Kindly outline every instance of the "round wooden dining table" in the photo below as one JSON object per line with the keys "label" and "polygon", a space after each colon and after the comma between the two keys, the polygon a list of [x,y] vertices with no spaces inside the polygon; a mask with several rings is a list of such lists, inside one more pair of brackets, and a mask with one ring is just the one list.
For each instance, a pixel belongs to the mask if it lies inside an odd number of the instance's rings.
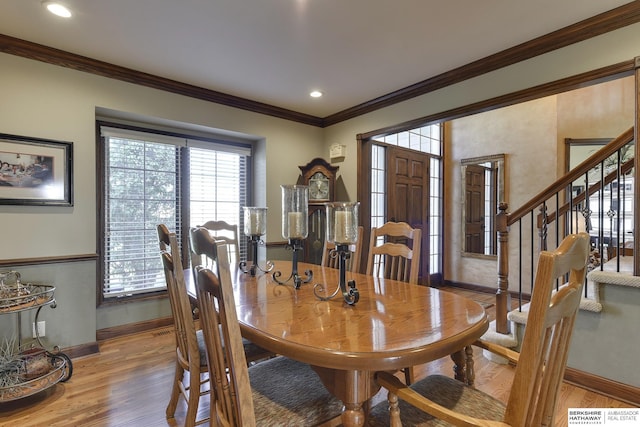
{"label": "round wooden dining table", "polygon": [[[345,404],[341,422],[347,427],[364,425],[366,415],[362,405],[379,391],[373,377],[376,371],[391,371],[421,364],[450,355],[455,363],[455,376],[462,381],[473,382],[473,367],[471,346],[488,328],[489,322],[483,307],[474,301],[449,292],[440,291],[434,288],[347,272],[347,279],[355,281],[360,299],[353,305],[346,304],[340,291],[333,299],[321,300],[318,296],[330,296],[339,287],[339,270],[312,264],[298,263],[300,271],[312,270],[313,279],[296,289],[292,283],[278,284],[269,273],[260,273],[254,276],[232,268],[235,301],[242,335],[256,344],[273,352],[311,365],[318,374],[326,388]],[[281,271],[285,277],[291,269],[292,262],[275,261],[274,271]]]}

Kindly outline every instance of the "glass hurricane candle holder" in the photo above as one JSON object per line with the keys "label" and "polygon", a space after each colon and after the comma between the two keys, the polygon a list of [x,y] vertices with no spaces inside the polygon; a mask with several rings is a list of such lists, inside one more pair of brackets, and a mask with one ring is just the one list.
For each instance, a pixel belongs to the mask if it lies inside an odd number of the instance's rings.
{"label": "glass hurricane candle holder", "polygon": [[247,268],[247,261],[241,261],[239,267],[245,273],[249,273],[254,277],[258,270],[265,272],[270,272],[273,268],[271,261],[266,261],[265,269],[258,264],[258,245],[265,245],[261,238],[266,232],[266,219],[267,207],[243,207],[244,213],[244,233],[248,238],[252,253],[252,265]]}
{"label": "glass hurricane candle holder", "polygon": [[254,236],[252,235],[263,236],[266,232],[266,221],[267,207],[247,207],[243,207],[244,215],[244,234],[248,236]]}
{"label": "glass hurricane candle holder", "polygon": [[325,203],[326,208],[327,226],[327,240],[337,245],[344,244],[352,244],[357,242],[358,238],[358,214],[359,202],[334,202],[330,203]]}
{"label": "glass hurricane candle holder", "polygon": [[305,239],[308,235],[308,201],[309,199],[308,186],[298,185],[281,185],[282,195],[282,236],[286,239],[292,239],[296,240]]}
{"label": "glass hurricane candle holder", "polygon": [[322,296],[318,291],[324,291],[324,285],[318,283],[314,287],[314,293],[320,300],[327,300],[336,296],[340,290],[346,303],[353,306],[359,299],[359,294],[354,280],[346,281],[346,261],[352,256],[348,246],[357,242],[358,238],[358,214],[359,202],[331,202],[325,204],[326,208],[327,240],[335,245],[329,256],[338,258],[339,276],[339,282],[335,291],[330,296]]}
{"label": "glass hurricane candle holder", "polygon": [[287,249],[292,249],[292,271],[290,276],[284,281],[277,279],[283,274],[279,271],[274,272],[273,277],[276,282],[280,284],[284,284],[292,279],[296,290],[300,287],[301,283],[306,283],[312,280],[313,275],[311,270],[305,270],[306,277],[300,276],[297,271],[298,257],[298,253],[303,249],[302,242],[308,235],[308,207],[309,195],[308,186],[298,185],[281,185],[282,197],[282,236],[288,240]]}

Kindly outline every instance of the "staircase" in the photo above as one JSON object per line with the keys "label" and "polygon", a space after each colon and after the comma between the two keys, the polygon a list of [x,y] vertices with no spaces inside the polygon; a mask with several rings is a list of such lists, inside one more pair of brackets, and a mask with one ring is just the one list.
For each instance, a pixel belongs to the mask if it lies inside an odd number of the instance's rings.
{"label": "staircase", "polygon": [[[502,204],[496,220],[498,233],[498,289],[496,293],[496,319],[483,339],[518,350],[527,320],[529,295],[533,290],[533,277],[539,252],[556,246],[566,235],[579,231],[587,231],[592,237],[592,250],[588,266],[589,273],[580,307],[582,312],[601,313],[605,309],[602,299],[603,286],[640,287],[639,259],[633,255],[638,253],[638,239],[634,239],[633,230],[624,230],[625,222],[619,211],[621,201],[630,198],[624,193],[631,190],[634,200],[638,201],[640,188],[634,173],[635,156],[625,158],[624,153],[635,152],[634,128],[632,127],[605,146],[521,207],[509,214],[507,204]],[[509,288],[510,280],[517,280],[518,293]],[[486,352],[487,357],[497,362],[507,362]],[[518,299],[517,309],[511,310],[513,297]],[[577,194],[574,190],[578,182],[583,190]],[[633,223],[638,224],[638,218],[633,218]]]}

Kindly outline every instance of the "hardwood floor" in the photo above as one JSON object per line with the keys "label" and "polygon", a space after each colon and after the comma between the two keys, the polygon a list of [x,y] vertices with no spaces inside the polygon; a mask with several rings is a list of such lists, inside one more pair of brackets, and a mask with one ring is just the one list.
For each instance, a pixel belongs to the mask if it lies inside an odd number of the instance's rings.
{"label": "hardwood floor", "polygon": [[147,332],[106,340],[100,343],[100,353],[73,360],[73,375],[68,382],[59,384],[43,393],[18,401],[0,405],[0,426],[159,426],[183,426],[186,405],[179,405],[175,420],[167,421],[165,415],[174,370],[175,350],[175,340],[172,326]]}
{"label": "hardwood floor", "polygon": [[[100,353],[73,360],[74,371],[71,379],[37,395],[14,402],[0,404],[0,427],[59,426],[132,427],[183,426],[186,406],[183,401],[179,404],[175,419],[166,421],[165,412],[172,381],[175,353],[173,329],[168,327],[146,332],[107,340],[100,342]],[[483,357],[480,350],[475,349],[476,387],[492,394],[503,401],[507,399],[513,373],[513,367],[493,363]],[[585,407],[630,407],[625,403],[564,383],[560,392],[555,427],[567,427],[567,409]],[[436,372],[452,374],[452,361],[448,357],[416,368],[417,377]],[[493,295],[462,291],[465,296],[490,305],[493,301]],[[208,396],[201,400],[200,414],[204,415],[208,410]],[[374,400],[384,399],[385,395],[381,392]],[[492,307],[487,307],[487,312],[492,317]]]}

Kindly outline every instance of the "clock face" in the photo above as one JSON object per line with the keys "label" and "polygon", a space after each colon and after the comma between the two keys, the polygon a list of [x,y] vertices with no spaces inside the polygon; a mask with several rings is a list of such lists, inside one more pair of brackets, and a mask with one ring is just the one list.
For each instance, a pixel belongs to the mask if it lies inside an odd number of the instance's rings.
{"label": "clock face", "polygon": [[329,178],[320,172],[316,172],[309,180],[309,196],[311,200],[329,200]]}

